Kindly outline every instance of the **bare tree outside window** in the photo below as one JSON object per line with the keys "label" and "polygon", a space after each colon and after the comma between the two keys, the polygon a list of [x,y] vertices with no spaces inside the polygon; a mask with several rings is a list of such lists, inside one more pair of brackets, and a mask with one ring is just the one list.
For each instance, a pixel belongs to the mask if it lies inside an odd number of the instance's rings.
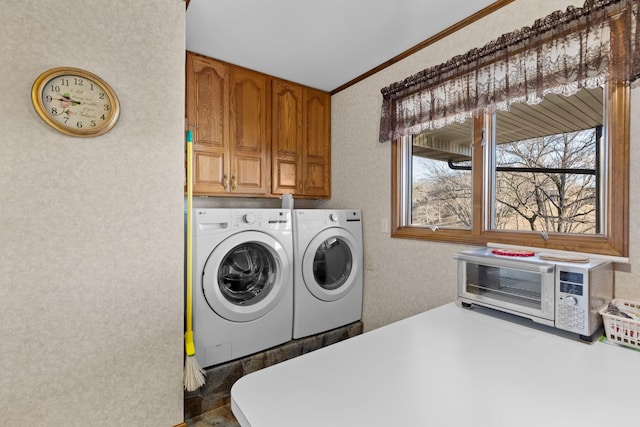
{"label": "bare tree outside window", "polygon": [[596,165],[597,129],[591,129],[582,131],[560,134],[496,145],[496,175],[494,228],[499,229],[541,231],[559,233],[578,233],[593,234],[599,231],[597,223],[597,169]]}
{"label": "bare tree outside window", "polygon": [[467,229],[471,228],[472,214],[472,208],[471,185],[472,181],[470,165],[467,170],[455,170],[450,168],[448,163],[440,160],[426,159],[414,156],[413,164],[414,170],[418,173],[414,175],[412,194],[412,224],[419,225]]}

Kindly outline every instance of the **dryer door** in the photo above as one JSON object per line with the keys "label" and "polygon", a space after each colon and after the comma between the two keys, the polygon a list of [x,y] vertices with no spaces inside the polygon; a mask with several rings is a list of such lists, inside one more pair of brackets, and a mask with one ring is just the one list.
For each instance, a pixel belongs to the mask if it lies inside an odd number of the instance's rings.
{"label": "dryer door", "polygon": [[361,258],[359,254],[360,246],[354,236],[343,228],[330,228],[324,230],[315,236],[305,250],[302,263],[302,272],[304,283],[308,290],[317,298],[324,301],[336,301],[345,296],[356,284],[355,278],[360,268]]}
{"label": "dryer door", "polygon": [[203,272],[202,285],[205,298],[210,307],[220,316],[230,321],[243,322],[255,320],[270,312],[280,301],[290,281],[291,275],[291,262],[282,244],[268,234],[255,231],[245,231],[230,236],[214,248],[206,262]]}

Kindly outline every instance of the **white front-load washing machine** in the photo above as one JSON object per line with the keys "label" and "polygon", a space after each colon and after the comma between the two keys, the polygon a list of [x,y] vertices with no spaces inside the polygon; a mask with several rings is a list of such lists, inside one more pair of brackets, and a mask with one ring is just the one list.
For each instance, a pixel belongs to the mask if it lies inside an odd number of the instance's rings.
{"label": "white front-load washing machine", "polygon": [[292,215],[290,210],[282,209],[193,209],[193,325],[196,359],[201,367],[208,367],[267,349],[291,340],[293,315],[293,260]]}
{"label": "white front-load washing machine", "polygon": [[294,250],[295,254],[293,338],[300,338],[332,329],[360,320],[362,315],[363,273],[363,251],[361,211],[354,210],[294,209],[293,213],[294,217]]}

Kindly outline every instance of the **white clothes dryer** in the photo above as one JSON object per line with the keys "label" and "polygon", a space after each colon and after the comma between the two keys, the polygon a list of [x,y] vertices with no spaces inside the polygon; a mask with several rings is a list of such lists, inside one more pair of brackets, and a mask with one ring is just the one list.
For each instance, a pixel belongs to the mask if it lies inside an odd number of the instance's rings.
{"label": "white clothes dryer", "polygon": [[300,338],[332,329],[360,320],[362,315],[363,275],[363,249],[361,211],[354,210],[294,209],[293,213],[294,219],[294,250],[295,254],[294,283],[294,307],[293,338]]}
{"label": "white clothes dryer", "polygon": [[292,215],[290,210],[282,209],[193,209],[193,327],[197,361],[201,367],[207,367],[261,351],[288,341],[292,339],[293,303],[293,260]]}

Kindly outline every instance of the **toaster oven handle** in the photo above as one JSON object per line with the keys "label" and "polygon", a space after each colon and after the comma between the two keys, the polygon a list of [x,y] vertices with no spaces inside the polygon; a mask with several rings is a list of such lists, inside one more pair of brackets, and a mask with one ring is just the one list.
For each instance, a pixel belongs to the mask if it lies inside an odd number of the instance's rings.
{"label": "toaster oven handle", "polygon": [[457,253],[459,254],[454,255],[454,259],[490,266],[519,269],[526,271],[534,271],[542,274],[554,272],[555,267],[553,264],[545,263],[522,261],[515,259],[505,259],[490,257],[477,256]]}

